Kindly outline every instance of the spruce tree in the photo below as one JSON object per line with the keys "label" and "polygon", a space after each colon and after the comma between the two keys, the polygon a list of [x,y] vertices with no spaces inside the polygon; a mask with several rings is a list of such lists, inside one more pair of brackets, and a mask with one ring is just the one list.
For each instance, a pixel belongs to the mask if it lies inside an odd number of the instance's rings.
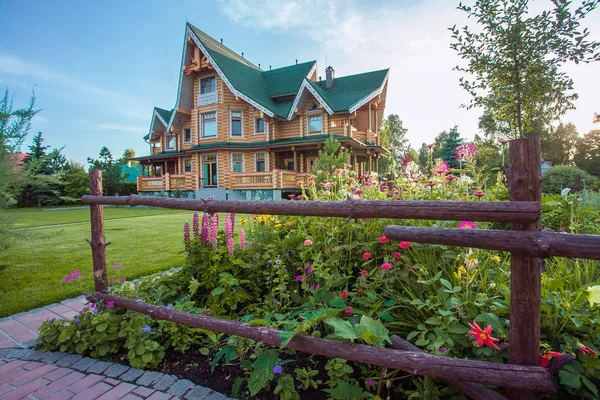
{"label": "spruce tree", "polygon": [[447,132],[442,143],[441,142],[440,156],[448,165],[451,168],[459,168],[460,166],[456,158],[456,149],[463,143],[463,139],[461,138],[456,125],[451,130]]}
{"label": "spruce tree", "polygon": [[319,150],[319,155],[312,168],[312,173],[317,176],[317,182],[323,182],[329,180],[329,177],[334,173],[336,169],[343,169],[349,160],[349,154],[347,150],[341,149],[341,143],[331,135],[326,139],[323,150]]}

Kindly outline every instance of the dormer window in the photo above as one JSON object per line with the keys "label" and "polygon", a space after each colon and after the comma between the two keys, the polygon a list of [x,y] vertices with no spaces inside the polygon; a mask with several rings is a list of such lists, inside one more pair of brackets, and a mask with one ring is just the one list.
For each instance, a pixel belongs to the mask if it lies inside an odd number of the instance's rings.
{"label": "dormer window", "polygon": [[319,110],[320,108],[318,104],[316,103],[318,102],[313,102],[309,108],[308,111],[312,111]]}
{"label": "dormer window", "polygon": [[216,89],[216,76],[213,76],[200,79],[200,92],[198,98],[198,104],[199,106],[217,103],[218,101],[218,93]]}
{"label": "dormer window", "polygon": [[166,149],[169,150],[175,150],[176,146],[176,136],[171,134],[167,136],[166,145]]}
{"label": "dormer window", "polygon": [[309,135],[320,134],[322,133],[322,116],[320,115],[312,115],[307,117],[308,133]]}

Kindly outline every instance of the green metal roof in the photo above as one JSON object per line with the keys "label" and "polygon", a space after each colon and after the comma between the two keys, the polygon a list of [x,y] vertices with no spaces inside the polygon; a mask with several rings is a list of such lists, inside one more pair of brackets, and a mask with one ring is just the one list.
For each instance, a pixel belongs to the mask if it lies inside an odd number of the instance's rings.
{"label": "green metal roof", "polygon": [[171,116],[173,112],[173,110],[170,110],[170,111],[156,107],[155,108],[156,111],[164,121],[168,124],[171,118]]}
{"label": "green metal roof", "polygon": [[286,95],[296,95],[297,92],[303,80],[315,65],[316,61],[311,61],[303,63],[262,72],[270,97],[274,97]]}
{"label": "green metal roof", "polygon": [[347,76],[334,79],[334,84],[332,88],[326,88],[326,81],[312,82],[309,81],[312,86],[335,112],[348,111],[351,107],[382,87],[388,73],[389,69],[382,70]]}
{"label": "green metal roof", "polygon": [[186,154],[183,151],[171,150],[163,152],[152,155],[144,156],[133,158],[130,160],[135,160],[139,161],[152,159],[169,157],[182,155]]}
{"label": "green metal roof", "polygon": [[142,175],[142,167],[139,165],[132,165],[130,166],[126,164],[122,164],[120,167],[121,174],[125,177],[125,182],[132,183],[138,182],[137,181],[137,177]]}

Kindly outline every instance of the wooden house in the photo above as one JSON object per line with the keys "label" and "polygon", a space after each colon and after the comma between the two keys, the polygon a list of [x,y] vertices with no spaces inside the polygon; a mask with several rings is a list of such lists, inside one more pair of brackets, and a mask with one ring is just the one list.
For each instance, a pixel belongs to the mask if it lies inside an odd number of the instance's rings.
{"label": "wooden house", "polygon": [[376,170],[378,160],[387,150],[379,146],[379,132],[383,116],[389,69],[336,78],[333,67],[326,67],[324,81],[318,76],[316,60],[265,71],[244,58],[190,24],[187,24],[179,85],[175,107],[170,110],[155,108],[146,141],[150,148],[150,155],[136,158],[143,167],[143,176],[138,177],[138,193],[150,195],[178,193],[185,197],[208,197],[236,199],[279,199],[298,189],[297,182],[307,180],[319,150],[329,135],[334,135],[351,154],[349,162],[360,173]]}

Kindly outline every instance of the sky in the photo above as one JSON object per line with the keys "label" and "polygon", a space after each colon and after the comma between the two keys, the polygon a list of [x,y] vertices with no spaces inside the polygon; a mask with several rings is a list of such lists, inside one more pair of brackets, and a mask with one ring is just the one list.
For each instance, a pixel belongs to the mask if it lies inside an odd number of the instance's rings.
{"label": "sky", "polygon": [[[101,146],[107,146],[116,158],[127,148],[133,148],[137,155],[147,155],[150,147],[141,139],[148,131],[154,106],[171,109],[175,104],[186,21],[191,23],[247,58],[264,69],[281,67],[299,62],[317,60],[322,77],[327,65],[334,66],[336,77],[390,67],[386,114],[398,113],[408,131],[407,137],[414,148],[432,141],[437,134],[456,125],[464,138],[471,139],[478,132],[477,121],[482,109],[465,110],[460,105],[469,102],[469,95],[458,85],[460,74],[452,69],[461,60],[449,46],[451,38],[447,28],[455,24],[462,26],[468,21],[452,0],[363,0],[252,0],[192,1],[116,0],[88,1],[0,0],[0,88],[14,95],[14,108],[25,107],[34,89],[40,113],[33,119],[32,130],[22,150],[27,149],[35,132],[42,131],[46,145],[61,148],[67,157],[85,163],[87,157],[97,157]],[[600,63],[568,65],[564,70],[573,78],[578,99],[575,110],[567,113],[561,120],[573,122],[581,135],[597,127],[592,124],[594,112],[600,112]],[[600,10],[594,10],[584,24],[591,30],[591,39],[600,41]]]}

